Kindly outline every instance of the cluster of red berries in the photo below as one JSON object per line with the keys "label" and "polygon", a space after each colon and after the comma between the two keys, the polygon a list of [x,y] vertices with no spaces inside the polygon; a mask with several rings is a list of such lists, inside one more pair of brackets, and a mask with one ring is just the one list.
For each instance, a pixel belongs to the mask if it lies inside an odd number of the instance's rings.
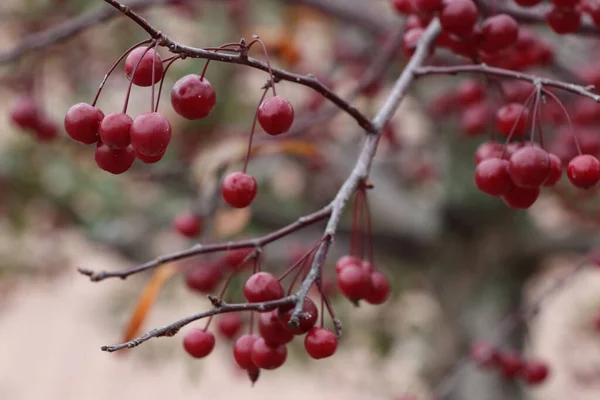
{"label": "cluster of red berries", "polygon": [[547,364],[539,360],[527,360],[522,358],[517,352],[502,350],[483,342],[480,342],[473,345],[470,352],[470,359],[482,368],[498,370],[504,378],[509,379],[521,378],[525,383],[532,385],[542,384],[548,378],[550,370]]}
{"label": "cluster of red berries", "polygon": [[48,142],[53,140],[57,137],[59,132],[57,124],[48,117],[35,100],[33,96],[29,95],[23,95],[16,100],[10,111],[10,118],[14,125],[25,131],[30,133],[37,139],[43,142]]}
{"label": "cluster of red berries", "polygon": [[363,300],[371,304],[382,304],[387,300],[390,290],[390,284],[388,278],[381,272],[375,269],[372,263],[349,255],[340,258],[336,264],[336,272],[337,284],[340,292],[350,300],[356,302]]}

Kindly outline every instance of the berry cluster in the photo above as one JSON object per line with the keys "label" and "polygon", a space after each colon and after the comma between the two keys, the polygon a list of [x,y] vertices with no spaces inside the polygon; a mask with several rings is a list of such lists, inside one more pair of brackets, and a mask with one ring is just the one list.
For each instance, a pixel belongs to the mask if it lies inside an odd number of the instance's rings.
{"label": "berry cluster", "polygon": [[55,122],[51,120],[41,108],[33,96],[29,95],[23,95],[16,100],[10,111],[10,118],[13,124],[23,130],[32,134],[38,141],[47,142],[54,140],[58,135],[58,127]]}
{"label": "berry cluster", "polygon": [[353,302],[357,302],[362,299],[371,304],[381,304],[385,302],[389,295],[390,285],[388,278],[381,272],[376,270],[371,262],[349,255],[340,258],[336,264],[336,274],[338,287],[341,293]]}

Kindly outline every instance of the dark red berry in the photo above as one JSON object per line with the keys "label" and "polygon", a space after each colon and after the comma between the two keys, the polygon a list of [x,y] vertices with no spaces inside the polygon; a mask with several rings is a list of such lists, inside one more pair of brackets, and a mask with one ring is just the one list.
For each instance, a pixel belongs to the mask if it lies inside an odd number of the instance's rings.
{"label": "dark red berry", "polygon": [[354,266],[360,266],[361,264],[361,260],[353,256],[349,255],[345,255],[340,258],[336,263],[336,273],[338,273],[347,266],[353,265]]}
{"label": "dark red berry", "polygon": [[287,132],[291,126],[294,120],[294,110],[290,102],[286,99],[280,96],[274,96],[264,101],[259,107],[257,117],[260,124],[266,133],[273,135],[278,135]]}
{"label": "dark red berry", "polygon": [[224,258],[224,262],[231,268],[236,269],[240,269],[244,266],[243,262],[253,250],[249,248],[242,248],[238,249],[229,250],[226,254]]}
{"label": "dark red berry", "polygon": [[473,104],[464,110],[460,118],[460,127],[467,136],[475,136],[484,133],[487,127],[489,126],[491,110],[487,103],[482,102],[478,104]]}
{"label": "dark red berry", "polygon": [[468,36],[473,30],[478,18],[478,10],[474,3],[470,0],[453,0],[445,3],[445,4],[440,13],[439,17],[442,28],[449,33],[459,36]]}
{"label": "dark red berry", "polygon": [[194,237],[198,235],[201,231],[202,227],[202,221],[201,217],[194,213],[190,212],[183,212],[176,215],[173,221],[173,225],[176,231],[182,235],[188,237]]}
{"label": "dark red berry", "polygon": [[368,295],[364,297],[364,300],[370,304],[382,304],[386,301],[389,296],[390,290],[390,283],[387,277],[382,273],[378,271],[373,271],[370,275],[371,285],[370,283],[371,289]]}
{"label": "dark red berry", "polygon": [[524,364],[521,370],[520,374],[524,381],[529,384],[533,385],[542,383],[546,380],[549,374],[549,370],[548,365],[540,361],[534,360],[527,360]]}
{"label": "dark red berry", "polygon": [[238,314],[229,313],[221,316],[217,321],[217,329],[220,334],[224,337],[228,339],[233,339],[239,332],[243,324],[242,319]]}
{"label": "dark red berry", "polygon": [[256,181],[253,176],[240,172],[233,172],[224,178],[221,189],[222,196],[226,203],[232,207],[237,208],[244,208],[250,205],[254,199],[257,193],[257,186]]}
{"label": "dark red berry", "polygon": [[304,347],[309,356],[315,359],[320,359],[329,357],[333,355],[337,349],[338,341],[337,337],[333,331],[325,328],[314,327],[307,334],[304,341]]}
{"label": "dark red berry", "polygon": [[415,8],[413,4],[412,0],[392,0],[392,3],[395,9],[398,13],[405,14],[407,15],[415,12]]}
{"label": "dark red berry", "polygon": [[524,188],[537,188],[543,185],[550,175],[551,165],[549,154],[544,150],[535,146],[527,146],[516,151],[511,155],[509,163],[509,170],[510,176],[515,185]]}
{"label": "dark red berry", "polygon": [[486,19],[481,25],[480,46],[482,50],[488,53],[495,53],[505,49],[511,46],[517,42],[519,30],[518,23],[510,16],[506,14],[497,14]]}
{"label": "dark red berry", "polygon": [[488,142],[484,142],[479,145],[475,153],[475,159],[476,165],[480,163],[484,160],[491,158],[501,158],[504,151],[504,147],[499,143],[490,141]]}
{"label": "dark red berry", "polygon": [[171,139],[171,126],[167,118],[156,112],[150,112],[141,114],[134,119],[130,129],[131,145],[139,152],[145,155],[151,156],[155,156],[160,154],[164,154]]}
{"label": "dark red berry", "polygon": [[502,197],[503,201],[510,207],[514,209],[527,209],[533,205],[539,196],[540,192],[540,188],[524,188],[514,185],[509,192],[505,193]]}
{"label": "dark red berry", "polygon": [[574,8],[559,8],[553,5],[546,14],[546,19],[547,23],[556,33],[563,34],[573,33],[577,31],[581,24],[581,12]]}
{"label": "dark red berry", "polygon": [[491,367],[497,365],[499,361],[499,353],[497,349],[489,343],[483,342],[477,342],[471,346],[469,354],[469,358],[480,367]]}
{"label": "dark red berry", "polygon": [[485,88],[482,84],[475,80],[471,79],[468,79],[461,82],[457,89],[457,97],[459,102],[463,105],[468,105],[481,102],[485,96]]}
{"label": "dark red berry", "polygon": [[489,158],[478,164],[475,171],[475,183],[478,189],[491,196],[501,196],[511,190],[514,185],[509,174],[509,163],[507,160],[496,158]]}
{"label": "dark red berry", "polygon": [[216,94],[211,84],[207,79],[195,74],[189,74],[178,80],[173,87],[171,93],[171,102],[174,109],[178,114],[185,118],[192,120],[196,120],[204,118],[210,114],[216,103]]}
{"label": "dark red berry", "polygon": [[248,370],[257,368],[252,359],[251,355],[253,346],[255,342],[260,336],[253,334],[245,334],[238,338],[235,343],[233,347],[233,355],[236,362],[242,369]]}
{"label": "dark red berry", "polygon": [[285,345],[281,345],[273,348],[268,345],[262,337],[259,337],[253,344],[251,352],[251,358],[253,363],[259,368],[267,370],[273,370],[283,365],[287,358],[287,349]]}
{"label": "dark red berry", "polygon": [[283,327],[293,334],[300,335],[309,331],[315,324],[318,318],[318,310],[314,302],[310,298],[306,297],[303,303],[302,314],[300,315],[298,327],[291,327],[289,323],[295,305],[283,306],[278,309],[278,317]]}
{"label": "dark red berry", "polygon": [[280,299],[280,298],[284,297],[284,289],[280,282],[271,274],[267,272],[258,272],[249,277],[244,286],[243,290],[244,296],[248,302],[263,302]]}
{"label": "dark red berry", "polygon": [[130,129],[133,122],[132,118],[127,114],[120,112],[115,112],[107,115],[103,118],[99,126],[99,135],[102,142],[109,147],[116,149],[121,149],[130,145]]}
{"label": "dark red berry", "polygon": [[413,0],[414,6],[418,12],[427,14],[431,14],[436,12],[442,9],[443,5],[443,0]]}
{"label": "dark red berry", "polygon": [[519,354],[513,351],[508,351],[504,352],[499,352],[499,364],[502,376],[508,379],[512,379],[519,374],[523,366],[523,362]]}
{"label": "dark red berry", "polygon": [[580,0],[551,0],[552,3],[556,6],[562,8],[573,8],[577,7],[580,3]]}
{"label": "dark red berry", "polygon": [[12,122],[21,129],[28,130],[36,129],[39,125],[40,115],[42,114],[36,101],[31,95],[24,95],[17,98],[10,110],[10,117]]}
{"label": "dark red berry", "polygon": [[95,161],[99,168],[113,174],[122,174],[131,168],[136,158],[134,150],[129,146],[123,149],[113,149],[105,145],[101,142],[98,142],[94,152]]}
{"label": "dark red berry", "polygon": [[360,266],[353,266],[349,265],[337,274],[337,281],[339,290],[349,299],[355,301],[362,299],[368,295],[371,289],[371,284],[370,275]]}
{"label": "dark red berry", "polygon": [[222,277],[222,271],[217,263],[207,262],[202,262],[190,268],[185,274],[185,281],[187,286],[191,289],[199,292],[203,294],[208,294],[214,292]]}
{"label": "dark red berry", "polygon": [[203,358],[207,356],[211,353],[214,348],[215,344],[215,338],[213,334],[199,329],[192,329],[184,336],[183,343],[184,348],[188,354],[195,358]]}
{"label": "dark red berry", "polygon": [[512,133],[512,138],[517,138],[524,134],[526,129],[526,124],[528,119],[529,111],[520,104],[516,103],[510,103],[499,109],[496,114],[496,126],[498,130],[503,136],[508,137]]}
{"label": "dark red berry", "polygon": [[555,185],[560,179],[562,175],[562,162],[560,158],[555,154],[549,153],[550,161],[550,172],[549,176],[543,186],[547,187]]}
{"label": "dark red berry", "polygon": [[[162,60],[160,56],[154,49],[150,49],[144,54],[147,48],[143,47],[138,47],[131,52],[127,57],[125,63],[125,73],[127,78],[131,80],[131,76],[134,68],[144,53],[143,57],[140,62],[133,78],[133,83],[138,86],[146,87],[158,82],[162,79],[163,69]],[[152,66],[154,62],[154,81],[152,81]],[[155,60],[153,63],[153,56]]]}
{"label": "dark red berry", "polygon": [[33,131],[36,137],[40,141],[45,142],[49,142],[55,139],[59,134],[59,129],[56,123],[48,118],[47,116],[43,115],[39,119],[37,127],[35,127]]}
{"label": "dark red berry", "polygon": [[567,169],[567,176],[573,185],[579,188],[586,189],[590,188],[595,185],[600,181],[600,163],[596,157],[588,154],[583,154],[572,159],[569,163]]}
{"label": "dark red berry", "polygon": [[158,155],[145,155],[134,149],[136,157],[141,161],[146,164],[153,164],[158,162],[164,157],[165,153],[165,152],[157,154]]}
{"label": "dark red berry", "polygon": [[98,108],[85,103],[78,103],[69,109],[65,116],[64,123],[65,129],[68,135],[74,140],[86,144],[92,144],[98,142],[99,138],[99,126],[104,116],[103,112]]}
{"label": "dark red berry", "polygon": [[537,5],[541,3],[543,1],[541,0],[515,0],[515,3],[523,7],[532,7]]}
{"label": "dark red berry", "polygon": [[261,313],[259,317],[258,326],[260,335],[270,347],[275,347],[289,343],[295,335],[291,332],[281,323],[276,310],[274,310],[269,312]]}

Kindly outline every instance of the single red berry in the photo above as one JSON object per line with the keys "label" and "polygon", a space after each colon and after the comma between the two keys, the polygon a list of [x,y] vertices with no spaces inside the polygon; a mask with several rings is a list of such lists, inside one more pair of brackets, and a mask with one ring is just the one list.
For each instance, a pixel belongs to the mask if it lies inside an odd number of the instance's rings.
{"label": "single red berry", "polygon": [[135,160],[135,152],[130,146],[123,149],[113,149],[105,145],[101,142],[98,142],[94,152],[95,161],[99,168],[113,174],[122,174],[131,168]]}
{"label": "single red berry", "polygon": [[242,248],[238,249],[228,250],[224,258],[224,261],[230,268],[238,270],[248,264],[242,264],[249,254],[253,252],[253,249],[247,248]]}
{"label": "single red berry", "polygon": [[313,327],[305,337],[304,344],[305,349],[309,356],[315,359],[320,359],[329,357],[333,355],[337,349],[338,341],[337,337],[333,331],[325,328]]}
{"label": "single red berry", "polygon": [[[138,86],[146,87],[156,83],[162,79],[163,71],[163,66],[161,57],[154,49],[150,49],[146,52],[146,47],[138,47],[131,52],[127,57],[125,63],[125,73],[128,79],[131,79],[134,69],[140,58],[142,58],[133,77],[133,83]],[[152,66],[154,62],[154,81],[152,81]],[[153,56],[155,60],[153,63]]]}
{"label": "single red berry", "polygon": [[267,370],[273,370],[283,365],[287,358],[287,349],[285,345],[281,345],[274,348],[269,346],[262,337],[259,337],[253,344],[251,352],[251,358],[253,363],[259,368]]}
{"label": "single red berry", "polygon": [[37,127],[34,128],[35,137],[40,141],[45,142],[49,142],[53,140],[58,137],[59,133],[59,129],[56,123],[43,114],[39,119]]}
{"label": "single red berry", "polygon": [[136,148],[135,150],[134,148],[136,157],[141,161],[146,164],[153,164],[159,162],[164,156],[166,152],[161,153],[154,155],[147,155],[140,153]]}
{"label": "single red berry", "polygon": [[67,133],[73,140],[86,144],[92,144],[98,142],[99,138],[99,126],[104,117],[103,112],[98,108],[85,103],[78,103],[69,109],[65,116],[64,122],[64,126]]}
{"label": "single red berry", "polygon": [[516,151],[511,155],[509,163],[509,170],[510,176],[515,185],[525,188],[537,188],[543,185],[550,175],[551,164],[548,152],[536,146],[526,146]]}
{"label": "single red berry", "polygon": [[233,172],[224,178],[221,189],[222,196],[226,203],[232,207],[237,208],[244,208],[250,205],[254,199],[257,193],[257,186],[256,181],[253,176],[240,172]]}
{"label": "single red berry", "polygon": [[26,130],[30,130],[38,127],[41,113],[37,102],[31,95],[24,95],[17,98],[10,110],[10,118],[13,123],[20,128]]}
{"label": "single red berry", "polygon": [[487,194],[496,197],[501,196],[511,190],[514,184],[509,174],[509,163],[507,160],[496,158],[489,158],[478,164],[475,171],[475,183],[478,189]]}
{"label": "single red berry", "polygon": [[479,145],[475,153],[475,160],[476,166],[484,160],[491,158],[501,158],[504,152],[504,148],[502,144],[493,141],[484,142]]}
{"label": "single red berry", "polygon": [[547,187],[555,185],[560,179],[562,175],[562,162],[560,158],[555,154],[549,153],[550,161],[550,172],[549,176],[543,186]]}
{"label": "single red berry", "polygon": [[600,179],[600,161],[594,156],[587,154],[583,154],[572,159],[569,163],[567,169],[567,176],[573,185],[579,188],[586,189],[590,188],[597,184]]}
{"label": "single red berry", "polygon": [[257,368],[252,359],[251,353],[253,346],[255,342],[260,336],[253,334],[246,334],[239,337],[236,341],[233,347],[233,355],[236,362],[242,369],[249,370]]}
{"label": "single red berry", "polygon": [[472,104],[462,112],[460,119],[460,125],[463,132],[468,136],[475,136],[484,133],[486,129],[489,126],[491,110],[487,103],[482,102],[478,104]]}
{"label": "single red berry", "polygon": [[370,304],[376,304],[374,305],[382,304],[386,301],[389,296],[390,290],[390,283],[387,277],[382,273],[378,271],[373,271],[370,275],[371,285],[371,289],[368,295],[364,297],[365,301]]}
{"label": "single red berry", "polygon": [[407,15],[415,12],[415,8],[413,4],[412,0],[392,0],[392,4],[398,13]]}
{"label": "single red berry", "polygon": [[134,119],[130,129],[131,145],[139,152],[145,155],[151,156],[155,156],[159,154],[164,154],[171,139],[171,126],[167,118],[156,112],[150,112],[141,114]]}
{"label": "single red berry", "polygon": [[529,112],[528,109],[517,103],[510,103],[499,109],[496,113],[496,127],[503,136],[507,137],[512,133],[512,138],[517,138],[521,136],[525,133]]}
{"label": "single red berry", "polygon": [[484,342],[477,342],[472,345],[469,354],[469,358],[480,367],[492,367],[498,364],[499,360],[499,352],[497,348],[488,343]]}
{"label": "single red berry", "polygon": [[195,74],[189,74],[179,79],[172,88],[171,95],[171,102],[174,109],[178,114],[185,118],[192,120],[196,120],[204,118],[210,114],[216,103],[216,94],[211,84],[207,79]]}
{"label": "single red berry", "polygon": [[371,284],[370,275],[360,266],[348,266],[337,274],[337,281],[339,290],[348,298],[353,301],[356,301],[362,299],[368,295],[371,290]]}
{"label": "single red berry", "polygon": [[560,8],[553,5],[546,14],[546,20],[548,25],[558,34],[565,34],[577,32],[581,24],[581,13],[578,9],[572,8]]}
{"label": "single red berry", "polygon": [[173,221],[173,225],[176,231],[182,235],[188,237],[195,237],[201,232],[202,228],[202,220],[200,216],[194,213],[190,212],[183,212],[176,215]]}
{"label": "single red berry", "polygon": [[183,340],[183,345],[186,352],[190,355],[195,358],[203,358],[207,356],[211,353],[214,348],[215,344],[215,337],[211,332],[207,332],[199,329],[193,329],[188,331]]}
{"label": "single red berry", "polygon": [[293,123],[294,117],[294,110],[290,102],[286,99],[280,96],[274,96],[262,102],[258,109],[257,117],[260,124],[266,133],[273,135],[278,135],[287,132]]}
{"label": "single red berry", "polygon": [[280,282],[271,274],[267,272],[258,272],[249,277],[244,286],[243,290],[244,296],[248,302],[254,303],[255,302],[263,302],[280,299],[280,298],[284,297],[284,289]]}
{"label": "single red berry", "polygon": [[481,102],[485,96],[485,88],[482,84],[475,80],[471,79],[468,79],[461,82],[457,89],[457,97],[459,102],[463,105],[468,105]]}
{"label": "single red berry", "polygon": [[478,10],[474,3],[470,0],[453,0],[445,3],[440,13],[439,17],[442,28],[449,33],[459,36],[468,36],[473,30],[478,18]]}
{"label": "single red berry", "polygon": [[243,323],[241,318],[238,314],[232,313],[228,313],[221,316],[217,321],[217,329],[220,334],[224,337],[228,339],[232,339],[239,333]]}
{"label": "single red berry", "polygon": [[540,192],[540,188],[524,188],[514,185],[509,192],[505,193],[502,197],[503,201],[510,207],[514,209],[527,209],[533,205],[539,196]]}
{"label": "single red berry", "polygon": [[488,53],[495,53],[508,48],[517,42],[519,30],[518,23],[510,16],[506,14],[497,14],[486,19],[481,26],[480,46],[482,50]]}
{"label": "single red berry", "polygon": [[294,334],[291,332],[281,323],[276,310],[268,312],[262,313],[259,315],[258,327],[260,335],[270,347],[275,347],[286,344],[293,340]]}
{"label": "single red berry", "polygon": [[318,318],[318,310],[314,302],[310,298],[306,297],[303,303],[302,314],[300,315],[298,327],[292,327],[289,323],[295,305],[291,305],[279,307],[277,314],[280,322],[284,328],[293,334],[300,335],[309,331],[315,324]]}
{"label": "single red berry", "polygon": [[207,262],[206,261],[193,266],[185,272],[185,281],[187,286],[192,290],[205,294],[211,293],[214,291],[221,280],[222,276],[222,271],[217,263]]}
{"label": "single red berry", "polygon": [[107,115],[103,118],[99,126],[99,135],[102,142],[109,147],[116,149],[122,149],[130,145],[130,129],[133,122],[132,118],[127,114],[120,112],[115,112]]}
{"label": "single red berry", "polygon": [[503,376],[508,379],[512,379],[520,373],[523,366],[523,362],[520,355],[513,351],[508,351],[504,352],[499,352],[499,363],[501,372]]}
{"label": "single red berry", "polygon": [[340,258],[336,263],[336,273],[338,273],[347,266],[348,266],[352,265],[357,266],[361,265],[361,260],[353,256],[349,255],[345,255]]}
{"label": "single red berry", "polygon": [[403,40],[403,45],[402,43],[404,53],[407,57],[411,57],[415,52],[417,46],[420,40],[424,33],[424,29],[419,27],[420,28],[413,28],[408,30],[404,35]]}
{"label": "single red berry", "polygon": [[549,374],[549,368],[547,364],[543,362],[535,360],[529,360],[525,361],[520,373],[521,376],[526,383],[532,385],[539,384],[545,381]]}

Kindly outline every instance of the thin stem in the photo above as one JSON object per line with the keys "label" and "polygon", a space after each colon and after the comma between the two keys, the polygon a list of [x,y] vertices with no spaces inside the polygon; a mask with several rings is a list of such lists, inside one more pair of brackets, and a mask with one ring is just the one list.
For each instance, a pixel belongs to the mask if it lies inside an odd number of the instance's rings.
{"label": "thin stem", "polygon": [[535,131],[537,120],[537,115],[540,98],[541,92],[541,88],[536,86],[535,91],[535,95],[533,107],[532,124],[530,139],[531,146],[532,144],[533,146],[535,139]]}
{"label": "thin stem", "polygon": [[165,66],[159,87],[156,103],[154,110],[157,113],[158,109],[162,92],[162,90],[165,78],[168,70],[172,64],[176,61],[182,57],[178,55],[179,56],[172,57],[169,63]]}
{"label": "thin stem", "polygon": [[132,88],[133,82],[134,77],[139,65],[144,57],[148,51],[156,45],[156,41],[153,41],[145,50],[144,52],[137,61],[132,71],[125,100],[124,102],[123,113],[126,114],[129,100]]}
{"label": "thin stem", "polygon": [[[239,43],[228,43],[221,46],[212,48],[204,48],[204,50],[217,51],[231,51],[238,52],[242,51],[245,47]],[[206,62],[201,75],[201,81],[203,80],[210,62],[212,60],[208,59]],[[237,46],[242,47],[239,49],[228,49],[228,47],[232,47],[233,46]]]}
{"label": "thin stem", "polygon": [[243,169],[243,173],[246,173],[248,165],[252,147],[252,143],[256,125],[258,114],[258,112],[260,105],[263,101],[269,88],[265,88],[262,95],[256,110],[251,129],[250,137],[249,138],[247,151],[246,155]]}
{"label": "thin stem", "polygon": [[[151,104],[150,111],[152,112],[154,108],[155,104],[155,70],[157,53],[154,53],[152,59],[151,83]],[[132,77],[134,76],[133,74]]]}
{"label": "thin stem", "polygon": [[261,45],[267,66],[273,95],[274,97],[277,96],[276,91],[274,78],[271,66],[269,57],[268,52],[264,43],[260,38],[256,38],[248,44],[248,48],[250,48],[254,43],[258,43]]}
{"label": "thin stem", "polygon": [[574,140],[575,145],[579,155],[583,154],[582,153],[579,142],[576,135],[575,134],[570,116],[568,112],[563,104],[558,97],[554,95],[551,91],[544,89],[542,89],[544,94],[548,95],[550,97],[555,101],[556,101],[559,106],[565,115],[568,123],[569,129]]}

